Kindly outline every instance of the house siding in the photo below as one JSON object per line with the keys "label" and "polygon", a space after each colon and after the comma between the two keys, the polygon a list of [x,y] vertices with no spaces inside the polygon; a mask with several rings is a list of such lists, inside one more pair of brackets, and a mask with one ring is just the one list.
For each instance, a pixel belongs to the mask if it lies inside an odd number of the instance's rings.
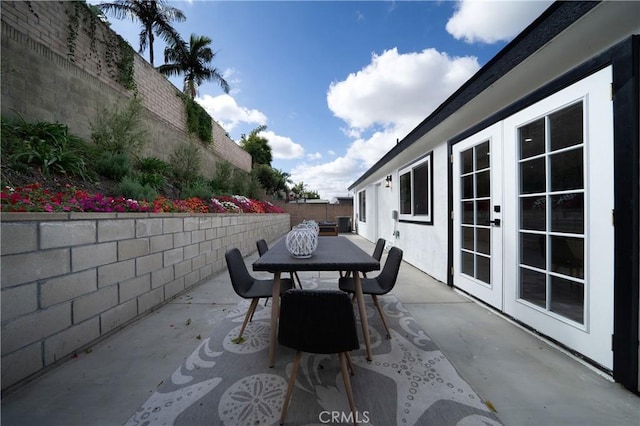
{"label": "house siding", "polygon": [[[367,225],[359,224],[357,232],[372,241],[381,236],[404,250],[407,261],[430,275],[453,286],[453,221],[451,217],[454,201],[451,189],[453,173],[449,160],[454,144],[607,67],[612,65],[613,141],[609,141],[614,152],[613,172],[609,179],[615,195],[614,257],[614,274],[610,280],[600,280],[592,285],[609,286],[613,295],[613,368],[609,371],[615,380],[634,391],[639,391],[638,344],[640,283],[638,238],[640,231],[638,223],[640,178],[638,76],[640,24],[637,19],[640,9],[638,4],[610,2],[588,4],[569,2],[555,4],[482,69],[466,84],[353,184],[349,189],[355,192],[367,190],[368,210]],[[374,189],[391,173],[396,184],[398,169],[432,150],[434,154],[434,225],[429,226],[406,223],[394,223],[385,211],[374,221],[370,213],[381,209],[391,210],[398,207],[397,189]],[[390,227],[397,227],[400,236],[388,235]],[[370,203],[370,194],[379,194],[376,204]],[[570,341],[558,341],[570,350],[572,345]],[[504,250],[513,250],[513,241]],[[610,30],[601,33],[603,25]],[[596,304],[589,309],[598,311]],[[592,141],[599,145],[606,141]]]}

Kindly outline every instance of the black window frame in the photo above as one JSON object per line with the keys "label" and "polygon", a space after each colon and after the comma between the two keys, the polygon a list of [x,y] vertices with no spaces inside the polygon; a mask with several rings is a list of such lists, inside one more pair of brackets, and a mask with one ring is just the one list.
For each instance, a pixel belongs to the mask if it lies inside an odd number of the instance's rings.
{"label": "black window frame", "polygon": [[366,190],[363,190],[358,193],[358,209],[359,215],[358,220],[361,222],[366,223]]}
{"label": "black window frame", "polygon": [[[398,209],[400,222],[421,224],[428,225],[433,225],[434,221],[433,184],[433,150],[425,155],[406,165],[398,170]],[[417,189],[415,185],[415,175],[416,171],[425,167],[428,167],[426,174],[427,181],[423,188]],[[415,201],[417,197],[415,195],[417,190],[427,191],[421,195],[420,199],[426,199],[426,214],[417,214]],[[402,177],[408,175],[410,187],[408,193],[410,199],[409,202],[410,212],[406,214],[407,201],[403,198],[403,186],[408,179]],[[405,189],[404,193],[407,193]]]}

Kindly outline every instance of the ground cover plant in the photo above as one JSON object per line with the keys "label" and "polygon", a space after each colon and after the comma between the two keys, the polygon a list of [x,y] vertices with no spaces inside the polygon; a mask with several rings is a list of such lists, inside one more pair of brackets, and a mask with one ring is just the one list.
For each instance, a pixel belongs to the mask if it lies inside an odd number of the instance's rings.
{"label": "ground cover plant", "polygon": [[[268,202],[256,199],[260,189],[254,176],[235,170],[229,163],[221,163],[212,179],[202,176],[200,167],[193,167],[198,154],[192,145],[178,147],[167,162],[155,157],[139,157],[136,150],[123,150],[121,144],[96,142],[96,139],[113,140],[115,134],[131,141],[127,128],[140,137],[139,127],[131,123],[129,113],[122,130],[102,126],[103,131],[109,133],[109,138],[103,137],[93,131],[94,144],[87,143],[69,132],[67,126],[57,123],[29,123],[21,118],[11,119],[2,118],[1,136],[2,144],[0,211],[5,212],[176,212],[199,213],[283,213],[282,209]],[[121,120],[115,120],[114,126],[120,126]]]}

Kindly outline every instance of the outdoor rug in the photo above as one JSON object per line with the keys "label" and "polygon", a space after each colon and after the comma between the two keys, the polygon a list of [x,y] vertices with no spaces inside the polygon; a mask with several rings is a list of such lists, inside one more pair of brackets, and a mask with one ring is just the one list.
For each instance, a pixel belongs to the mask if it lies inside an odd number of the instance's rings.
{"label": "outdoor rug", "polygon": [[[215,325],[215,329],[131,417],[124,425],[129,426],[183,425],[187,426],[208,425],[278,425],[295,352],[278,344],[274,369],[268,367],[270,303],[265,307],[262,300],[244,334],[245,342],[234,344],[250,302],[244,301],[229,312],[225,320]],[[360,350],[351,352],[355,373],[351,378],[357,412],[357,423],[383,426],[402,425],[501,425],[499,421],[470,386],[464,381],[444,355],[419,326],[394,295],[379,297],[393,335],[391,340],[386,339],[381,320],[369,296],[365,296],[374,360],[368,364],[362,340]],[[301,425],[352,424],[353,420],[349,407],[337,355],[303,354],[285,424]],[[303,279],[304,288],[337,288],[336,279]],[[358,331],[361,336],[361,327],[358,322]]]}

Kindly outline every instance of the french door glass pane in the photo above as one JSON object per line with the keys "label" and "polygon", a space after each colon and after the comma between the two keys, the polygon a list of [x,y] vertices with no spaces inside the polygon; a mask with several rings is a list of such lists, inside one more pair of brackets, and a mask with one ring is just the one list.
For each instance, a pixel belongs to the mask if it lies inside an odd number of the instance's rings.
{"label": "french door glass pane", "polygon": [[474,202],[472,201],[466,201],[461,203],[462,205],[462,223],[465,224],[469,224],[473,225],[474,223]]}
{"label": "french door glass pane", "polygon": [[472,199],[474,196],[474,175],[472,174],[473,175],[464,176],[462,179],[462,198],[465,199]]}
{"label": "french door glass pane", "polygon": [[556,313],[579,323],[584,323],[584,284],[554,276],[551,281],[550,310]]}
{"label": "french door glass pane", "polygon": [[470,149],[461,153],[461,174],[466,174],[472,172],[474,169],[473,152],[474,151]]}
{"label": "french door glass pane", "polygon": [[546,236],[541,234],[520,233],[520,263],[526,265],[541,269],[546,269]]}
{"label": "french door glass pane", "polygon": [[474,257],[473,253],[466,252],[462,252],[462,273],[471,276],[475,276],[474,265]]}
{"label": "french door glass pane", "polygon": [[480,170],[484,169],[489,168],[490,163],[489,158],[489,144],[490,143],[486,142],[479,145],[475,147],[476,161],[476,165],[475,170]]}
{"label": "french door glass pane", "polygon": [[474,227],[464,226],[462,228],[462,247],[463,249],[472,251],[475,249],[474,244]]}
{"label": "french door glass pane", "polygon": [[551,231],[555,232],[581,234],[584,233],[584,193],[571,193],[567,194],[550,196],[551,204]]}
{"label": "french door glass pane", "polygon": [[476,228],[476,248],[477,252],[489,255],[491,247],[490,245],[491,239],[490,228]]}
{"label": "french door glass pane", "polygon": [[559,191],[581,189],[583,188],[583,149],[579,148],[550,155],[551,191]]}
{"label": "french door glass pane", "polygon": [[545,152],[545,123],[544,119],[539,119],[529,124],[524,126],[519,129],[519,137],[520,159],[524,159],[542,154]]}
{"label": "french door glass pane", "polygon": [[538,306],[546,309],[546,275],[542,273],[534,271],[524,268],[520,268],[520,298],[525,300]]}
{"label": "french door glass pane", "polygon": [[544,157],[524,161],[520,164],[521,188],[521,194],[541,193],[546,191],[546,187],[545,183],[546,179],[546,174],[545,161]]}
{"label": "french door glass pane", "polygon": [[583,142],[583,118],[582,103],[578,103],[549,115],[550,139],[550,150],[553,151],[567,147],[582,144]]}
{"label": "french door glass pane", "polygon": [[490,257],[481,256],[476,254],[476,269],[477,267],[476,276],[477,279],[486,283],[489,284],[491,283],[491,273],[490,275],[491,270]]}
{"label": "french door glass pane", "polygon": [[476,197],[480,198],[481,197],[490,197],[490,172],[489,170],[476,174]]}
{"label": "french door glass pane", "polygon": [[578,278],[584,278],[584,240],[581,238],[575,238],[563,236],[552,236],[550,244],[551,266],[551,271]]}
{"label": "french door glass pane", "polygon": [[476,220],[475,224],[482,226],[490,226],[490,200],[478,200],[476,203]]}
{"label": "french door glass pane", "polygon": [[526,230],[531,230],[546,231],[546,196],[533,196],[531,197],[521,197],[520,202],[520,228]]}

